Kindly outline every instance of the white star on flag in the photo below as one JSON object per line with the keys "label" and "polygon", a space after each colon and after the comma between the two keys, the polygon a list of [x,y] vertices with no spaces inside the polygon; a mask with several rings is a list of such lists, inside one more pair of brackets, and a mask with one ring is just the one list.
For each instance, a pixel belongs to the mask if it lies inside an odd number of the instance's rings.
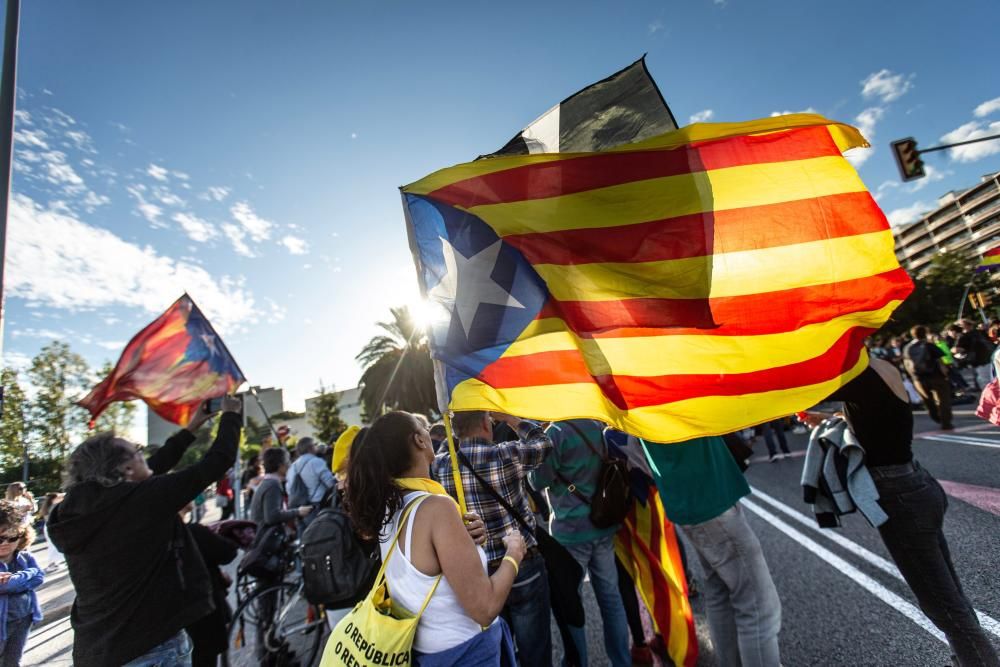
{"label": "white star on flag", "polygon": [[442,244],[446,273],[438,284],[428,292],[428,297],[457,316],[468,338],[476,314],[481,304],[493,304],[506,307],[525,308],[522,304],[492,279],[491,275],[495,267],[502,244],[500,240],[482,250],[471,257],[467,258],[459,252],[443,237],[439,237]]}
{"label": "white star on flag", "polygon": [[200,335],[200,337],[208,349],[210,357],[218,356],[218,350],[216,346],[216,338],[213,334],[205,333]]}

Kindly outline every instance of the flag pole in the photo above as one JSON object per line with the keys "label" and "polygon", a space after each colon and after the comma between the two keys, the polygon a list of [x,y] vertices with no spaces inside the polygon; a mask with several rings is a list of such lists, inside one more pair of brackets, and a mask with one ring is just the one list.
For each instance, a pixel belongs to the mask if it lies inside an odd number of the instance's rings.
{"label": "flag pole", "polygon": [[450,410],[445,410],[443,417],[451,463],[453,479],[455,484],[457,498],[463,517],[466,513],[467,509],[461,477],[453,434]]}
{"label": "flag pole", "polygon": [[6,235],[13,165],[14,125],[14,115],[16,100],[16,72],[19,20],[20,0],[7,0],[4,36],[4,49],[2,67],[0,74],[0,124],[6,131],[0,133],[0,356],[3,348],[4,298],[4,268]]}

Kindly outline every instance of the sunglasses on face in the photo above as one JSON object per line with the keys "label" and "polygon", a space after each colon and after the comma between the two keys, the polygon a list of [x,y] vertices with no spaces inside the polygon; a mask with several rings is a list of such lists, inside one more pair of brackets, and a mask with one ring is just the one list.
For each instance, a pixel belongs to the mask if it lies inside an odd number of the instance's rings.
{"label": "sunglasses on face", "polygon": [[12,536],[6,535],[0,535],[0,544],[10,544],[18,542],[22,537],[19,535]]}

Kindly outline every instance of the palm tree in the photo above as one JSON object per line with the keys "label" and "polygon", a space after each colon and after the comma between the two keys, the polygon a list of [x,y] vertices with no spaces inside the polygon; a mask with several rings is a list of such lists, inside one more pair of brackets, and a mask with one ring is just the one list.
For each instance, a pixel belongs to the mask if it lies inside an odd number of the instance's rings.
{"label": "palm tree", "polygon": [[360,383],[362,387],[361,398],[366,418],[376,418],[384,409],[396,409],[425,414],[437,411],[437,405],[432,362],[425,333],[417,324],[406,306],[391,308],[392,321],[376,323],[385,333],[373,337],[356,357],[364,370]]}

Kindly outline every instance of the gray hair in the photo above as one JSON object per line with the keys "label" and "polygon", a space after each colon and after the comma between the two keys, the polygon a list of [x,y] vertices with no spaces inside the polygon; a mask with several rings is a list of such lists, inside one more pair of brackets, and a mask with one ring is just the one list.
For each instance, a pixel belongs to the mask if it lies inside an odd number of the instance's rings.
{"label": "gray hair", "polygon": [[310,437],[303,437],[296,443],[296,452],[299,457],[307,453],[313,453],[316,447],[316,443],[314,439]]}
{"label": "gray hair", "polygon": [[120,468],[136,454],[112,430],[92,436],[79,445],[72,453],[68,459],[64,482],[66,489],[91,480],[105,487],[112,487],[124,481],[126,475]]}

